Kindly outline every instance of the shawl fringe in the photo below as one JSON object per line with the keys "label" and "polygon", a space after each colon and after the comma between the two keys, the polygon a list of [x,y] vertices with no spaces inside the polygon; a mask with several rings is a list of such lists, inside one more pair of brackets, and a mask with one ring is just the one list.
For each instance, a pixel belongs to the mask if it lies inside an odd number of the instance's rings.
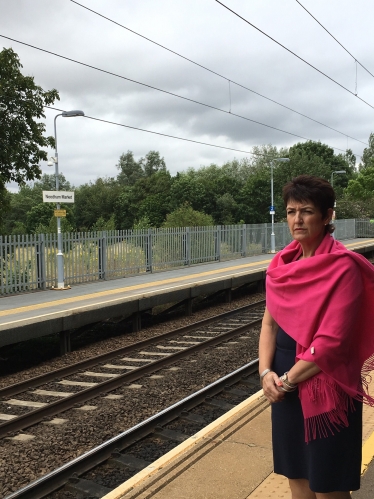
{"label": "shawl fringe", "polygon": [[[302,404],[304,416],[305,443],[318,438],[325,438],[334,433],[344,427],[348,427],[348,411],[355,411],[353,400],[339,385],[329,378],[317,375],[307,380],[299,385],[299,395]],[[324,407],[323,412],[316,413],[320,407]],[[308,404],[303,404],[303,400],[308,400]]]}

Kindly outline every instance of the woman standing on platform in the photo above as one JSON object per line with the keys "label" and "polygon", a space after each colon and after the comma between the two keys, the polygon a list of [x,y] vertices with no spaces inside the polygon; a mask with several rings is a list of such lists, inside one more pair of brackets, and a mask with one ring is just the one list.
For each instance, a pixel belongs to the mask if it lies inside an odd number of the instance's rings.
{"label": "woman standing on platform", "polygon": [[360,489],[362,437],[362,401],[374,406],[374,400],[368,393],[365,379],[374,368],[374,270],[364,257],[348,250],[331,236],[334,228],[331,224],[335,195],[331,185],[323,179],[303,174],[283,187],[283,198],[286,206],[288,226],[294,241],[276,255],[269,266],[266,281],[267,305],[263,320],[259,346],[259,371],[265,397],[272,403],[272,427],[274,471],[288,477],[293,499],[346,499],[351,497],[349,491]]}

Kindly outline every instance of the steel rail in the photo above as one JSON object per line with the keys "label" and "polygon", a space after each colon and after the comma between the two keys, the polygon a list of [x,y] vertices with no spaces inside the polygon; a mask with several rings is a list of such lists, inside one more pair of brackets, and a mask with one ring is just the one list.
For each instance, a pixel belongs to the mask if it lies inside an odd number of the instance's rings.
{"label": "steel rail", "polygon": [[173,336],[189,332],[199,327],[202,327],[231,316],[257,307],[265,304],[265,299],[260,301],[214,316],[168,332],[153,337],[143,341],[101,354],[79,362],[29,379],[6,387],[0,388],[0,397],[12,396],[16,395],[29,388],[34,388],[52,381],[57,378],[60,378],[74,374],[78,371],[91,367],[99,363],[108,361],[115,357],[129,353],[140,348],[146,347],[152,344],[156,341],[161,341]]}
{"label": "steel rail", "polygon": [[44,418],[52,416],[70,409],[76,405],[85,402],[102,394],[116,389],[126,383],[130,383],[148,374],[156,372],[164,367],[193,354],[226,341],[244,332],[249,328],[261,323],[262,319],[258,319],[207,340],[161,359],[150,363],[135,370],[117,376],[94,386],[75,393],[68,397],[51,403],[46,406],[36,409],[4,423],[0,425],[0,437],[4,437],[7,433],[21,430],[38,423]]}
{"label": "steel rail", "polygon": [[112,453],[122,450],[142,438],[150,434],[156,426],[168,423],[180,415],[182,411],[192,409],[209,397],[213,396],[220,392],[228,383],[233,384],[243,378],[244,376],[254,374],[258,369],[258,359],[256,359],[185,398],[144,421],[118,435],[49,473],[4,498],[5,499],[38,499],[57,490],[64,485],[73,474],[79,475],[91,469],[106,460],[110,458]]}

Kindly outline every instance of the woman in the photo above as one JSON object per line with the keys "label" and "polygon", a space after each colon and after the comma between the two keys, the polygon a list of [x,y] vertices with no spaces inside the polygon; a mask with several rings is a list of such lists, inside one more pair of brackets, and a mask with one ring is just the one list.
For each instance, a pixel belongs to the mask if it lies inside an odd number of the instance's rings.
{"label": "woman", "polygon": [[334,229],[331,224],[335,195],[331,185],[323,179],[307,175],[301,175],[290,182],[283,188],[283,198],[286,206],[288,226],[294,241],[274,257],[268,269],[266,283],[267,305],[263,320],[259,346],[259,371],[265,397],[272,403],[272,424],[274,471],[288,477],[293,499],[350,499],[350,490],[357,490],[360,486],[362,431],[362,401],[373,405],[374,400],[368,393],[365,378],[374,367],[374,333],[374,267],[363,257],[348,250],[331,236]]}

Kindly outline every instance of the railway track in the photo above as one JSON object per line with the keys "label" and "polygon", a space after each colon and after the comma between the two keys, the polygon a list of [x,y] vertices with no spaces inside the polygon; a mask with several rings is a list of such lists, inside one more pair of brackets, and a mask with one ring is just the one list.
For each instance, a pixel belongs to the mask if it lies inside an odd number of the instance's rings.
{"label": "railway track", "polygon": [[263,314],[264,300],[233,311],[213,317],[118,350],[113,351],[23,382],[0,389],[0,428],[0,436],[4,437],[7,433],[22,430],[41,421],[45,418],[55,415],[98,396],[135,381],[146,375],[152,374],[193,354],[218,345],[244,333],[252,326],[259,324]]}
{"label": "railway track", "polygon": [[[15,492],[9,495],[4,499],[38,499],[44,497],[55,499],[61,499],[67,491],[75,497],[101,497],[145,467],[166,452],[188,438],[215,419],[259,390],[258,369],[258,358],[164,410],[89,451],[77,458]],[[143,458],[146,447],[148,459]],[[153,445],[151,452],[148,450]]]}

